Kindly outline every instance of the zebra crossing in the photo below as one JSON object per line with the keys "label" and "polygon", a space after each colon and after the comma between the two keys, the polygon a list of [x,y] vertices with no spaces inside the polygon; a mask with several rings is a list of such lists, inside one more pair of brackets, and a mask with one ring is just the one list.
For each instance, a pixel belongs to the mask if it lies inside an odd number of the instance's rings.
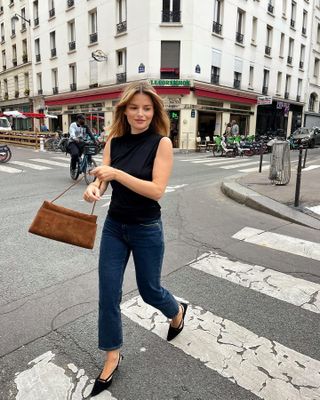
{"label": "zebra crossing", "polygon": [[[191,300],[182,295],[176,296],[177,300],[188,303],[184,331],[171,342],[166,342],[166,335],[168,328],[168,320],[160,312],[143,302],[139,295],[135,295],[121,305],[122,314],[129,319],[130,323],[136,325],[155,336],[156,340],[166,344],[168,350],[162,357],[172,357],[173,351],[200,363],[212,373],[212,379],[217,374],[230,383],[244,389],[259,398],[267,400],[320,400],[320,360],[291,347],[274,338],[259,334],[253,329],[213,311],[211,307],[201,301]],[[264,266],[249,264],[212,251],[203,254],[186,266],[184,270],[200,271],[211,290],[225,281],[233,285],[235,290],[243,289],[264,297],[264,302],[273,301],[278,302],[278,307],[289,305],[305,315],[305,321],[318,318],[320,311],[320,284],[280,272]],[[15,379],[21,399],[28,398],[40,400],[36,393],[50,393],[62,379],[65,385],[64,399],[81,400],[91,391],[92,381],[84,371],[71,364],[63,368],[54,364],[54,353],[48,352],[33,360],[29,369],[16,375]],[[307,241],[297,238],[260,230],[250,227],[245,227],[231,236],[236,241],[241,241],[279,251],[293,254],[319,261],[320,243]],[[100,395],[99,399],[117,399],[113,395],[113,386],[110,390]],[[36,385],[51,385],[50,380],[46,378],[46,374],[51,377],[52,387],[43,387],[42,391],[24,382],[32,382]],[[115,383],[118,394],[123,380],[131,378],[123,374]],[[66,383],[66,377],[73,371],[77,379]],[[69,398],[70,386],[76,381],[76,386],[72,391],[77,394]],[[220,400],[227,400],[222,388]],[[234,398],[240,400],[247,400],[242,394]],[[258,310],[258,305],[252,304],[253,309]],[[164,400],[159,392],[157,399]],[[122,398],[127,398],[128,393],[123,393]],[[161,356],[156,361],[161,364]],[[142,398],[149,398],[147,393]],[[40,375],[42,379],[34,379]],[[279,247],[279,242],[285,245]],[[196,287],[198,282],[192,282]],[[236,386],[233,391],[237,392]]]}

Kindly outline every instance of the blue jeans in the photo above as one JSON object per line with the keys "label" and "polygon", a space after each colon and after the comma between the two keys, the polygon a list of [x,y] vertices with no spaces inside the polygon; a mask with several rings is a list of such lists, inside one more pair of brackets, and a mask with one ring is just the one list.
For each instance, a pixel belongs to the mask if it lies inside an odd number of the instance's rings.
{"label": "blue jeans", "polygon": [[99,268],[99,349],[108,351],[120,348],[123,342],[120,304],[122,296],[122,288],[124,273],[129,257],[132,252],[136,273],[137,285],[141,296],[144,301],[162,312],[166,317],[171,319],[179,313],[179,304],[169,291],[162,287],[160,281],[164,250],[164,245],[162,223],[160,219],[142,224],[123,224],[107,217],[103,228],[100,247]]}

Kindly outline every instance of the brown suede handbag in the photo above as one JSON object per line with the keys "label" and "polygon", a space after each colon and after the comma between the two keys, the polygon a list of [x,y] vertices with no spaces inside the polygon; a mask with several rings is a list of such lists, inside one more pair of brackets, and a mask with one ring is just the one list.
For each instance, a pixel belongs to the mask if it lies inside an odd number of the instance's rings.
{"label": "brown suede handbag", "polygon": [[58,196],[50,202],[45,200],[37,213],[29,229],[29,232],[41,236],[58,241],[85,248],[92,249],[94,245],[97,227],[97,216],[93,214],[95,205],[95,201],[92,208],[91,214],[87,214],[79,212],[60,206],[52,204],[66,192],[82,180],[82,177],[80,180],[73,184]]}

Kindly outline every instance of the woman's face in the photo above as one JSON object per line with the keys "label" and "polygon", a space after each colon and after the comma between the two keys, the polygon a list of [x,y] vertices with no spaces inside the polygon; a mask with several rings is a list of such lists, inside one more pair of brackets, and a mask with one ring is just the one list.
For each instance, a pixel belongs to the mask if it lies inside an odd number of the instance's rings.
{"label": "woman's face", "polygon": [[127,118],[128,122],[131,127],[131,133],[136,134],[140,133],[148,129],[154,115],[154,108],[153,103],[151,99],[148,95],[142,93],[138,93],[133,96],[131,100],[127,105],[125,110],[125,114]]}

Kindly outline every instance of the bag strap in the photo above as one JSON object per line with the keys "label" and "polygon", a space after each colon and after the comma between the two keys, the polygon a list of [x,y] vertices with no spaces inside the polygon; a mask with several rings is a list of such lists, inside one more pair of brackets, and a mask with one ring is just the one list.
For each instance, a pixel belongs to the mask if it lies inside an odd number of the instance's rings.
{"label": "bag strap", "polygon": [[[79,183],[84,179],[84,176],[81,177],[81,178],[71,185],[65,190],[55,198],[50,202],[52,203],[54,202],[61,197],[68,191],[73,187]],[[97,201],[94,201],[91,212],[91,216],[93,213],[95,208],[96,202]],[[99,188],[100,188],[101,183],[100,181]]]}

